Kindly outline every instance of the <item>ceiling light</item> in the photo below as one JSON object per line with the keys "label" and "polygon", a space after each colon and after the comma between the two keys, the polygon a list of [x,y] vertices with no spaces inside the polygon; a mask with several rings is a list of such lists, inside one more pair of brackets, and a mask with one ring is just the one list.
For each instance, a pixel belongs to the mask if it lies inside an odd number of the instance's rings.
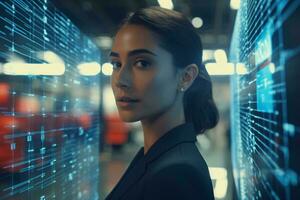
{"label": "ceiling light", "polygon": [[103,49],[110,49],[112,46],[112,42],[113,44],[112,38],[108,36],[99,36],[95,38],[95,41],[98,46]]}
{"label": "ceiling light", "polygon": [[216,50],[214,53],[215,59],[217,63],[227,63],[227,59],[226,52],[224,50],[220,49]]}
{"label": "ceiling light", "polygon": [[202,27],[203,23],[203,21],[200,17],[196,17],[192,19],[192,23],[195,28],[199,28]]}
{"label": "ceiling light", "polygon": [[206,64],[205,65],[206,69],[209,75],[230,75],[234,74],[234,64],[230,63],[222,63],[224,64],[216,63],[208,63]]}
{"label": "ceiling light", "polygon": [[172,0],[158,0],[159,6],[163,8],[170,9],[172,10],[174,7]]}
{"label": "ceiling light", "polygon": [[104,75],[108,76],[112,75],[113,69],[113,67],[111,63],[104,63],[102,66],[102,71]]}
{"label": "ceiling light", "polygon": [[78,69],[80,74],[86,76],[94,76],[100,73],[101,68],[99,63],[95,62],[89,62],[87,63],[82,63],[77,66]]}
{"label": "ceiling light", "polygon": [[230,5],[231,9],[236,10],[238,10],[240,7],[240,0],[231,0],[230,3]]}

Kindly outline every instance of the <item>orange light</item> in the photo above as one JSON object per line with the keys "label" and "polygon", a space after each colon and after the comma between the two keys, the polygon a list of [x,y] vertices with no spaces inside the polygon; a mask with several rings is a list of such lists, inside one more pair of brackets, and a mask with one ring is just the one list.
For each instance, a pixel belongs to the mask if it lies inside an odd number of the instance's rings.
{"label": "orange light", "polygon": [[8,107],[9,101],[9,92],[10,88],[8,84],[6,83],[0,83],[0,106],[3,107]]}
{"label": "orange light", "polygon": [[40,110],[40,103],[36,97],[19,97],[16,101],[16,111],[22,113],[38,113]]}

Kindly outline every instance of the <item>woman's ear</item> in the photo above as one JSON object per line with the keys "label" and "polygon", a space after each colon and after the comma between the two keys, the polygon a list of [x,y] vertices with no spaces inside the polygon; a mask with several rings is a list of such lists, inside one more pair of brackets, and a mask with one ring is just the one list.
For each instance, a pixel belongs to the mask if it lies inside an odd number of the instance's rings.
{"label": "woman's ear", "polygon": [[195,80],[199,73],[199,70],[197,65],[195,64],[191,64],[189,65],[188,65],[183,69],[181,73],[179,89],[180,91],[184,91],[188,89],[192,84],[194,80]]}

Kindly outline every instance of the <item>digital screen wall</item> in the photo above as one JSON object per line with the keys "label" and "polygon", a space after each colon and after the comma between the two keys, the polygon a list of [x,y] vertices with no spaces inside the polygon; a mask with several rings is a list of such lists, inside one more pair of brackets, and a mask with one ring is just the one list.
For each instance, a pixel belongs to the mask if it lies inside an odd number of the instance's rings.
{"label": "digital screen wall", "polygon": [[300,0],[242,0],[237,16],[231,46],[231,59],[236,65],[236,74],[231,78],[232,90],[232,122],[231,126],[232,150],[235,182],[239,199],[246,199],[281,200],[285,199],[289,200],[300,199],[300,81],[300,6]]}
{"label": "digital screen wall", "polygon": [[99,170],[98,165],[99,123],[98,119],[99,95],[99,89],[100,53],[92,41],[82,34],[76,26],[47,0],[0,0],[0,7],[0,199],[31,199],[41,200],[52,199],[98,199],[98,184]]}

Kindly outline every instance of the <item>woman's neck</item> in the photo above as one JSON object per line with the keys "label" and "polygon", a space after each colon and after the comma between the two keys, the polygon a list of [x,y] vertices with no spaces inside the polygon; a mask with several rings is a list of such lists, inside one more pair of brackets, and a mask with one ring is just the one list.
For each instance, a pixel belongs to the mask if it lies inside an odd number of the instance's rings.
{"label": "woman's neck", "polygon": [[181,124],[185,123],[183,106],[181,102],[179,100],[175,103],[163,113],[157,116],[153,117],[153,119],[147,119],[141,120],[142,128],[143,128],[144,140],[144,155],[145,155],[153,144],[161,137],[170,130],[175,127]]}

